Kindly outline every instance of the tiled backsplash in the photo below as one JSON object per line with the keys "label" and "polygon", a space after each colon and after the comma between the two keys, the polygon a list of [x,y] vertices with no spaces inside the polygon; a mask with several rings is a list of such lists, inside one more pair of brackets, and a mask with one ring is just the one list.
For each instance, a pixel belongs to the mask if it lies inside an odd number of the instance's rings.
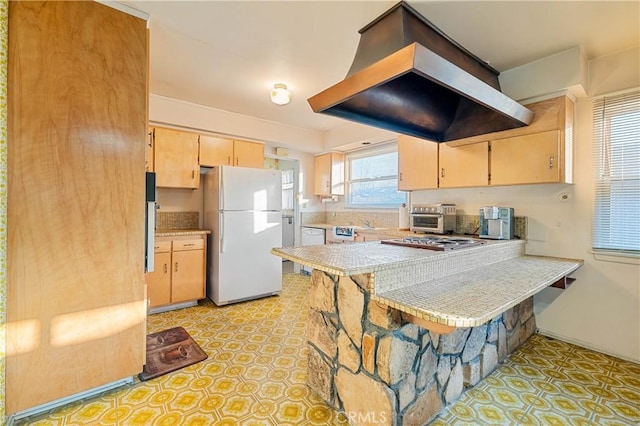
{"label": "tiled backsplash", "polygon": [[181,229],[199,229],[199,212],[164,212],[158,211],[156,219],[156,229],[168,230]]}
{"label": "tiled backsplash", "polygon": [[[339,212],[305,212],[301,213],[301,225],[314,224],[353,225],[358,226],[364,225],[366,220],[371,225],[375,227],[397,228],[399,219],[397,212],[389,213],[377,213],[361,211],[343,211]],[[479,226],[479,216],[475,215],[457,215],[456,220],[456,234],[477,234]],[[521,217],[515,216],[514,231],[516,236],[522,239],[526,239],[527,233],[527,217]]]}
{"label": "tiled backsplash", "polygon": [[[456,215],[456,234],[477,234],[479,227],[479,216],[475,215]],[[514,232],[515,236],[521,239],[526,239],[527,233],[527,217],[520,217],[516,216],[514,219]]]}
{"label": "tiled backsplash", "polygon": [[301,225],[318,223],[338,225],[347,225],[362,226],[367,223],[372,226],[377,227],[398,228],[398,213],[377,213],[362,211],[339,211],[337,212],[303,212],[301,215]]}

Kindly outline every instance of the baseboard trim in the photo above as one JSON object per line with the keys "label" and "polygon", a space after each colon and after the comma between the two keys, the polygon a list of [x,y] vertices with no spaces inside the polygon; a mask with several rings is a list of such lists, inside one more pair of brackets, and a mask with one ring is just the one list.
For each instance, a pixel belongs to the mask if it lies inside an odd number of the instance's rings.
{"label": "baseboard trim", "polygon": [[130,384],[134,382],[133,377],[128,377],[123,379],[100,386],[83,392],[78,393],[47,403],[14,413],[8,417],[6,425],[8,426],[12,425],[15,421],[28,417],[44,413],[49,410],[54,409],[75,401],[95,396],[106,391]]}
{"label": "baseboard trim", "polygon": [[633,359],[624,355],[612,352],[599,347],[596,347],[589,343],[578,339],[572,338],[559,334],[546,330],[538,329],[538,334],[558,340],[560,340],[580,347],[611,356],[631,362],[638,364],[640,364],[640,359]]}

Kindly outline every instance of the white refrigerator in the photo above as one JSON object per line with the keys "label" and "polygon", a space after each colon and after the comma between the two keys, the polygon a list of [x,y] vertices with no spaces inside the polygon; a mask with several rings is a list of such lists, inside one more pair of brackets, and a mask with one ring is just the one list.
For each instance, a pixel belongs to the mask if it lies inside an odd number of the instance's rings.
{"label": "white refrigerator", "polygon": [[211,230],[208,261],[207,297],[217,305],[222,305],[277,294],[282,290],[282,264],[280,258],[270,253],[271,248],[282,246],[282,176],[280,170],[259,169],[225,166],[217,166],[208,171],[204,176],[204,227]]}

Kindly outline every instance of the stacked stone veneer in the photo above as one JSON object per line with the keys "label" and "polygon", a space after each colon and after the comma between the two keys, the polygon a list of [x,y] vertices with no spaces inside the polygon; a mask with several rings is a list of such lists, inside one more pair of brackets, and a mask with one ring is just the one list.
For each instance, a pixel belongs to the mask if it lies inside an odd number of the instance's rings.
{"label": "stacked stone veneer", "polygon": [[534,333],[533,299],[530,298],[483,325],[470,328],[458,328],[450,334],[438,334],[406,321],[401,312],[371,300],[368,291],[372,277],[369,273],[344,278],[314,269],[311,282],[308,328],[308,386],[335,409],[345,413],[351,424],[424,425],[433,418],[447,405],[459,398],[465,387],[474,386]]}

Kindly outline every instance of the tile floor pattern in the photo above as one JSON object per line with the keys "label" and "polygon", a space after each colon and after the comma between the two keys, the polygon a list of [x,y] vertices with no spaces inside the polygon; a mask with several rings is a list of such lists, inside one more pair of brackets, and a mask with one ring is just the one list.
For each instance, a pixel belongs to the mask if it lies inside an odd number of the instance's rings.
{"label": "tile floor pattern", "polygon": [[[139,382],[17,423],[21,425],[274,425],[339,425],[348,423],[343,415],[335,413],[306,387],[306,320],[309,277],[286,273],[281,296],[222,307],[205,302],[197,307],[153,315],[148,318],[149,333],[176,326],[183,326],[210,356],[205,361],[147,382]],[[431,425],[640,425],[640,365],[624,361],[541,336],[535,335],[482,383],[464,393],[460,400],[448,408]]]}

